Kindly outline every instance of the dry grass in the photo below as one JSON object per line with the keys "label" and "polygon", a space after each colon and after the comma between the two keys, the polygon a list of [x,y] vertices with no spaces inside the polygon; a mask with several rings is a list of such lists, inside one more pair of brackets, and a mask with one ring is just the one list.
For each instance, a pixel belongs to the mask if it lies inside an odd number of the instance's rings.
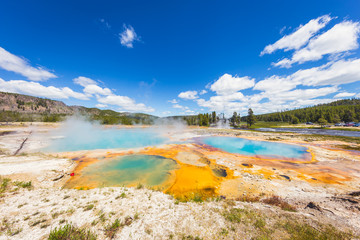
{"label": "dry grass", "polygon": [[296,212],[296,208],[288,203],[284,200],[278,196],[271,196],[273,197],[266,198],[262,200],[262,202],[267,204],[277,206],[286,211]]}

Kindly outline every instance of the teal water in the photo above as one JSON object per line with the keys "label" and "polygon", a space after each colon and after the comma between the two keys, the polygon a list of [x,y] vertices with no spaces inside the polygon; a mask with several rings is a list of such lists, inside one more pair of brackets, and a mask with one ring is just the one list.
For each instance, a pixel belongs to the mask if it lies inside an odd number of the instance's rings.
{"label": "teal water", "polygon": [[273,157],[299,158],[305,157],[308,153],[307,148],[300,146],[293,145],[281,143],[270,142],[262,141],[249,140],[241,138],[233,137],[221,137],[216,136],[210,137],[201,138],[201,142],[205,144],[222,150],[227,152],[253,156],[258,155]]}
{"label": "teal water", "polygon": [[149,186],[155,186],[161,184],[169,178],[169,171],[176,169],[177,165],[176,161],[159,156],[145,155],[127,155],[111,160],[104,160],[90,165],[84,168],[78,181],[71,183],[76,186],[83,185],[80,183],[84,182],[84,185],[98,184],[105,187],[127,185],[140,183]]}
{"label": "teal water", "polygon": [[112,128],[110,129],[90,128],[85,131],[79,131],[75,129],[72,131],[68,131],[59,133],[62,138],[55,139],[51,141],[49,146],[44,150],[60,152],[71,151],[100,149],[127,148],[133,148],[156,145],[160,144],[168,140],[152,129],[143,128],[139,129],[116,129]]}

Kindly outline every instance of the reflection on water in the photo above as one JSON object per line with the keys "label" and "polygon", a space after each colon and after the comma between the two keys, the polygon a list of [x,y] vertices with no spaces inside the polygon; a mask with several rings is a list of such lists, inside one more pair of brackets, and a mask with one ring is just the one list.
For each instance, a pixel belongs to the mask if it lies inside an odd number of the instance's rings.
{"label": "reflection on water", "polygon": [[257,128],[256,130],[260,131],[271,132],[291,132],[305,134],[314,134],[325,135],[336,136],[355,137],[360,137],[360,131],[345,131],[339,130],[319,129],[311,129],[289,128]]}
{"label": "reflection on water", "polygon": [[230,153],[236,153],[244,155],[250,155],[252,156],[257,155],[273,157],[298,158],[303,158],[307,153],[307,148],[300,146],[293,145],[281,143],[268,142],[264,141],[257,141],[234,137],[210,137],[200,138],[203,143]]}
{"label": "reflection on water", "polygon": [[177,168],[177,163],[173,160],[159,156],[145,155],[126,155],[128,156],[123,156],[110,160],[101,160],[85,167],[78,178],[68,182],[67,187],[71,188],[84,186],[89,187],[101,186],[105,187],[116,186],[121,186],[123,185],[128,186],[135,185],[140,183],[147,186],[157,186],[162,184],[167,181],[170,176],[170,171],[171,171]]}

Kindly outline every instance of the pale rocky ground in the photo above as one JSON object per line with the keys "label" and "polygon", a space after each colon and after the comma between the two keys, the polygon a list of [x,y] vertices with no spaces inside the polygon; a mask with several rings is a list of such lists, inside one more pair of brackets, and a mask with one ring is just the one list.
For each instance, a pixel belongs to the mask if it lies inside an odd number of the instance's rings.
{"label": "pale rocky ground", "polygon": [[[246,190],[243,186],[249,186],[278,195],[297,208],[296,213],[284,211],[277,207],[258,202],[250,203],[230,200],[208,201],[201,203],[190,202],[184,203],[174,200],[172,196],[146,189],[124,188],[103,188],[88,190],[61,189],[75,165],[73,161],[56,154],[45,154],[37,150],[47,144],[38,133],[45,133],[57,125],[32,124],[31,126],[4,126],[1,131],[16,131],[16,133],[0,136],[0,147],[4,153],[0,156],[0,176],[20,181],[32,181],[33,189],[29,190],[7,191],[0,199],[0,230],[5,219],[12,232],[20,231],[12,237],[4,231],[0,235],[0,239],[47,239],[51,230],[68,222],[80,227],[87,227],[96,233],[99,239],[106,239],[104,229],[118,218],[122,224],[129,221],[116,234],[116,239],[181,239],[195,237],[206,239],[255,239],[265,234],[263,228],[259,228],[255,223],[258,219],[266,221],[266,229],[273,229],[273,239],[285,239],[291,237],[277,225],[289,219],[308,223],[313,226],[317,226],[317,222],[324,224],[330,224],[344,231],[351,230],[356,234],[360,234],[360,197],[350,197],[346,194],[355,190],[360,191],[358,181],[343,188],[328,186],[315,186],[303,181],[268,180],[260,176],[234,170],[241,180],[233,180],[240,192]],[[268,140],[277,137],[279,141],[290,142],[304,141],[299,136],[297,140],[294,134],[280,134],[251,132],[224,130],[191,129],[173,137],[175,139],[190,138],[200,134],[240,135],[252,139]],[[320,161],[333,161],[340,158],[345,161],[357,160],[353,163],[359,165],[359,157],[352,155],[344,155],[341,151],[337,154],[312,143]],[[252,220],[247,223],[233,223],[226,218],[226,212],[233,208],[244,209],[257,214],[247,213]],[[218,158],[217,163],[236,169],[230,160]],[[30,136],[23,149],[17,156],[12,156],[24,139]],[[305,207],[308,202],[314,202],[322,211]],[[184,159],[191,161],[185,154]],[[351,200],[359,202],[354,204]]]}

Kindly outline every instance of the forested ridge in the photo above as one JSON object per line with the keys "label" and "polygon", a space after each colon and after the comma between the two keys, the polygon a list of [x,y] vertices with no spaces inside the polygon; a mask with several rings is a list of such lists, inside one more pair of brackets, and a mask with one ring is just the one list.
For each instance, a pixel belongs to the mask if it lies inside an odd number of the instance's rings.
{"label": "forested ridge", "polygon": [[96,108],[89,108],[81,106],[69,106],[60,101],[14,93],[0,92],[0,122],[57,122],[65,120],[69,116],[76,115],[80,115],[85,117],[91,121],[97,121],[103,124],[122,124],[126,125],[139,124],[147,124],[145,125],[153,124],[158,117],[152,115],[140,113],[117,112],[112,110],[103,110]]}
{"label": "forested ridge", "polygon": [[[360,121],[360,99],[352,99],[338,100],[330,103],[324,104],[320,104],[315,106],[298,109],[291,110],[265,114],[257,115],[256,116],[257,121],[276,122],[289,122],[293,123],[306,122],[319,122],[319,119],[324,119],[330,123]],[[242,120],[246,122],[246,117],[243,117]]]}

